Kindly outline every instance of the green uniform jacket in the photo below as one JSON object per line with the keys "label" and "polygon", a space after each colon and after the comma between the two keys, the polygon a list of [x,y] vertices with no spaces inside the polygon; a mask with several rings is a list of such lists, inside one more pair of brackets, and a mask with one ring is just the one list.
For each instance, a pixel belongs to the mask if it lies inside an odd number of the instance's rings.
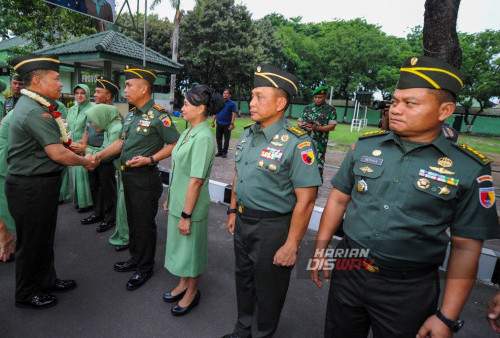
{"label": "green uniform jacket", "polygon": [[344,230],[354,247],[369,248],[371,257],[375,259],[374,264],[385,268],[402,270],[422,268],[442,264],[449,240],[446,229],[450,228],[452,236],[477,239],[497,238],[500,234],[494,201],[494,192],[490,166],[484,157],[450,142],[442,135],[429,144],[418,145],[406,152],[400,137],[391,132],[380,132],[360,139],[347,154],[340,169],[331,181],[334,188],[352,197],[345,214]]}
{"label": "green uniform jacket", "polygon": [[86,126],[86,118],[85,110],[91,107],[90,96],[90,91],[89,87],[83,84],[79,84],[73,88],[75,89],[78,87],[84,89],[87,95],[87,100],[81,104],[76,104],[69,109],[67,116],[68,128],[71,132],[70,138],[75,142],[81,140]]}
{"label": "green uniform jacket", "polygon": [[15,234],[16,232],[15,222],[10,213],[8,207],[8,205],[5,193],[5,180],[7,173],[8,166],[7,162],[8,150],[8,131],[10,123],[10,120],[14,111],[12,109],[3,119],[0,126],[0,219],[5,223],[7,227],[10,232]]}
{"label": "green uniform jacket", "polygon": [[179,134],[177,131],[165,109],[158,105],[155,105],[152,99],[143,106],[139,108],[135,108],[130,111],[125,120],[121,138],[123,142],[121,157],[121,162],[124,164],[129,160],[136,156],[151,156],[163,148],[165,144],[171,144],[178,140]]}
{"label": "green uniform jacket", "polygon": [[314,147],[309,136],[302,130],[294,127],[283,118],[263,130],[259,124],[254,124],[245,129],[237,144],[235,154],[236,169],[238,177],[234,189],[236,196],[237,202],[251,209],[263,211],[274,211],[282,213],[292,212],[297,201],[294,188],[313,187],[321,185],[321,179],[318,170]]}
{"label": "green uniform jacket", "polygon": [[[88,120],[96,125],[103,130],[103,141],[101,147],[88,146],[85,153],[95,154],[107,147],[115,141],[120,138],[122,130],[122,119],[120,114],[118,108],[112,105],[102,104],[97,104],[86,110],[86,115],[88,116]],[[109,162],[113,160],[112,158],[103,159],[103,162]],[[115,165],[119,170],[119,161],[116,161]]]}

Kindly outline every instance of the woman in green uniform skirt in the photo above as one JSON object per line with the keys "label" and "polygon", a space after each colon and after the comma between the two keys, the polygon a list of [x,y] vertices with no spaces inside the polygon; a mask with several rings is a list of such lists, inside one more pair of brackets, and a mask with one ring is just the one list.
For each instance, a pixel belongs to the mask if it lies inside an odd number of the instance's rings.
{"label": "woman in green uniform skirt", "polygon": [[172,152],[172,178],[169,191],[168,204],[169,209],[165,266],[172,274],[181,277],[178,285],[171,291],[164,294],[163,299],[167,302],[180,301],[170,309],[172,314],[176,316],[185,315],[199,303],[200,295],[198,284],[202,272],[207,268],[207,230],[208,214],[210,203],[208,184],[213,161],[215,156],[215,147],[214,138],[206,121],[207,116],[218,112],[225,106],[221,95],[212,91],[208,86],[199,85],[187,92],[182,111],[184,120],[190,123],[190,127],[183,132]]}
{"label": "woman in green uniform skirt", "polygon": [[[104,140],[101,147],[96,147],[88,146],[85,153],[95,154],[107,147],[119,138],[122,130],[122,119],[120,114],[118,108],[112,105],[104,104],[98,104],[86,110],[86,115],[98,132],[104,131]],[[122,182],[120,166],[120,157],[116,155],[116,158],[108,158],[103,161],[112,160],[115,167],[118,173],[118,193],[116,213],[116,225],[115,232],[109,239],[110,244],[114,245],[117,251],[119,251],[129,244],[129,232],[123,186]]]}
{"label": "woman in green uniform skirt", "polygon": [[[82,137],[85,130],[87,116],[86,116],[85,111],[91,107],[90,99],[90,91],[88,86],[84,84],[79,84],[74,87],[73,91],[77,104],[69,109],[67,117],[68,127],[71,133],[70,136],[73,142],[78,142]],[[85,212],[91,208],[93,204],[89,185],[88,172],[84,167],[79,166],[72,167],[74,194],[74,202],[75,208],[81,212]]]}
{"label": "woman in green uniform skirt", "polygon": [[8,146],[8,132],[9,128],[10,120],[14,112],[14,108],[4,117],[1,123],[0,128],[0,218],[5,224],[7,228],[12,234],[16,234],[16,229],[14,220],[11,215],[9,211],[6,197],[5,192],[5,179],[6,179],[8,164],[7,166]]}
{"label": "woman in green uniform skirt", "polygon": [[[62,180],[59,198],[59,202],[61,203],[71,198],[70,182],[69,181],[70,177],[69,172],[69,167],[65,167],[63,170],[62,175]],[[61,118],[66,122],[64,123],[67,124],[66,120],[67,118],[67,110],[65,106],[61,101],[55,100],[58,105],[57,112],[58,110],[61,114]]]}

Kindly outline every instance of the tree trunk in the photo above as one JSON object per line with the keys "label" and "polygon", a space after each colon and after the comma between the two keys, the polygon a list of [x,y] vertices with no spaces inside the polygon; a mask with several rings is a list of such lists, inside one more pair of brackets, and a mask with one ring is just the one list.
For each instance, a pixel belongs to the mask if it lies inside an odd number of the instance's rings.
{"label": "tree trunk", "polygon": [[461,0],[426,0],[425,5],[423,36],[424,55],[433,57],[447,62],[459,69],[462,62],[462,52],[459,43],[456,27],[459,6]]}
{"label": "tree trunk", "polygon": [[[180,10],[176,10],[174,22],[174,28],[172,34],[171,44],[172,56],[172,60],[177,63],[178,55],[178,47],[179,33],[179,29],[180,21],[182,16],[182,12]],[[170,109],[173,113],[174,104],[175,100],[175,92],[176,74],[171,74],[170,85]]]}

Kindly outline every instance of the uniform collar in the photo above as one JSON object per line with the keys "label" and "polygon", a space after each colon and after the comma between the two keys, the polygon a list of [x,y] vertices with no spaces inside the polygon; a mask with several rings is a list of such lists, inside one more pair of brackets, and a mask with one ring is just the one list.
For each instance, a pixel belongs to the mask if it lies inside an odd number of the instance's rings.
{"label": "uniform collar", "polygon": [[259,131],[263,133],[267,141],[270,142],[275,135],[280,131],[287,122],[287,121],[283,116],[281,119],[266,128],[261,128],[260,122],[255,124],[250,127],[251,132],[255,133],[259,132]]}
{"label": "uniform collar", "polygon": [[[431,142],[427,144],[422,145],[422,147],[424,147],[430,145],[434,146],[436,148],[444,154],[449,155],[452,150],[453,147],[451,143],[444,135],[442,131],[441,131],[440,135],[434,140]],[[393,132],[390,132],[392,133],[387,134],[382,141],[386,141],[391,140],[395,142],[397,144],[403,149],[402,142],[399,136]]]}
{"label": "uniform collar", "polygon": [[207,121],[202,121],[204,122],[201,122],[197,125],[189,132],[188,137],[193,137],[199,132],[203,129],[208,127]]}
{"label": "uniform collar", "polygon": [[151,109],[154,104],[154,100],[152,99],[145,104],[141,107],[140,108],[136,108],[136,112],[139,113],[145,113],[149,110]]}

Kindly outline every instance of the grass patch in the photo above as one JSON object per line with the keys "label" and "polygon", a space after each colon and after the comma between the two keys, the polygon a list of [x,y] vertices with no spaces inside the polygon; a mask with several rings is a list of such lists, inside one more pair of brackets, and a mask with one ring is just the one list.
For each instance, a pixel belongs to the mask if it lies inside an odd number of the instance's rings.
{"label": "grass patch", "polygon": [[[329,137],[329,149],[346,152],[351,144],[356,142],[360,134],[367,132],[379,130],[379,128],[369,126],[358,131],[354,130],[351,134],[350,128],[350,124],[338,124],[333,132],[330,132]],[[471,135],[461,134],[458,139],[458,143],[465,143],[480,152],[484,152],[496,154],[500,154],[500,137],[483,136],[473,134]],[[245,127],[246,126],[254,122],[249,118],[237,118],[235,122],[235,128],[231,134],[231,138],[239,139]],[[185,130],[186,122],[181,118],[177,118],[173,118],[177,130],[181,133]],[[292,125],[297,126],[297,121],[294,119],[287,119]],[[212,132],[215,137],[215,128],[211,128]],[[207,120],[210,127],[211,125],[211,119]]]}

